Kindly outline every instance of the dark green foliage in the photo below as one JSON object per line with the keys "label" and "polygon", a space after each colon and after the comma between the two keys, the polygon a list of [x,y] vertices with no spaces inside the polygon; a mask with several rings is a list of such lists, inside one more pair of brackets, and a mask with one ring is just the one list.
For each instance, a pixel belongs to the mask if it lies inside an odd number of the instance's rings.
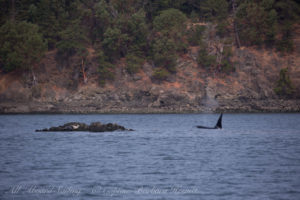
{"label": "dark green foliage", "polygon": [[232,55],[232,52],[231,47],[225,46],[222,53],[222,60],[220,64],[219,63],[220,71],[228,74],[235,71],[235,69],[234,65],[230,59]]}
{"label": "dark green foliage", "polygon": [[298,19],[299,21],[300,8],[300,4],[299,0],[298,2],[294,0],[276,0],[275,3],[274,7],[278,13],[278,19],[281,24],[282,24],[285,22],[296,22]]}
{"label": "dark green foliage", "polygon": [[122,36],[126,36],[126,43],[127,44],[123,45],[124,50],[125,51],[121,52],[121,57],[125,56],[128,52],[133,53],[137,52],[141,53],[146,54],[148,50],[148,43],[147,38],[149,34],[148,25],[146,24],[145,13],[143,10],[140,10],[130,16],[123,15],[123,16],[119,18],[116,22],[115,27],[116,28],[120,30],[120,36],[122,39]]}
{"label": "dark green foliage", "polygon": [[[154,44],[154,48],[158,49],[162,50],[164,48],[162,43],[166,43],[167,47],[164,47],[172,50],[171,55],[175,51],[184,52],[186,49],[185,40],[184,42],[183,37],[186,33],[186,25],[187,19],[185,15],[180,11],[176,9],[173,8],[162,11],[159,15],[155,17],[153,23],[155,34]],[[157,46],[161,47],[157,48]]]}
{"label": "dark green foliage", "polygon": [[118,13],[124,14],[133,13],[140,9],[143,5],[144,4],[143,1],[137,0],[121,0],[123,1],[117,0],[112,0],[108,1],[110,6],[111,6],[113,11],[116,12],[115,16]]}
{"label": "dark green foliage", "polygon": [[238,26],[240,31],[240,35],[242,43],[246,45],[260,45],[263,43],[265,36],[265,30],[267,29],[266,25],[266,17],[268,16],[268,12],[265,11],[263,7],[258,4],[254,2],[248,2],[250,3],[245,3],[241,5],[238,14],[237,12],[238,22]]}
{"label": "dark green foliage", "polygon": [[[92,38],[93,40],[97,40],[100,38],[98,37],[103,37],[103,35],[106,29],[113,25],[113,20],[112,16],[109,11],[109,7],[105,0],[101,0],[100,2],[95,4],[94,6],[94,22],[92,27],[91,28],[92,33]],[[91,12],[86,13],[89,15],[92,15],[93,13]],[[93,16],[89,16],[92,17],[93,19]]]}
{"label": "dark green foliage", "polygon": [[153,73],[153,76],[152,77],[156,80],[162,81],[167,79],[167,78],[170,74],[166,69],[162,68],[156,68]]}
{"label": "dark green foliage", "polygon": [[146,23],[145,13],[143,10],[139,10],[137,13],[133,14],[129,20],[128,21],[128,30],[127,32],[129,36],[130,42],[129,52],[130,51],[134,51],[134,52],[138,51],[142,51],[147,52],[147,41],[148,31],[149,33],[148,27]]}
{"label": "dark green foliage", "polygon": [[0,0],[0,26],[1,26],[6,23],[6,22],[9,18],[10,6],[10,1],[6,0]]}
{"label": "dark green foliage", "polygon": [[208,19],[215,19],[220,20],[226,18],[228,14],[228,2],[225,0],[203,0],[205,1],[200,1],[201,11],[202,14],[203,12],[203,16]]}
{"label": "dark green foliage", "polygon": [[199,65],[209,69],[210,68],[215,67],[216,65],[216,56],[212,55],[209,55],[207,52],[206,48],[201,48],[199,51],[197,61]]}
{"label": "dark green foliage", "polygon": [[128,48],[128,46],[129,38],[127,34],[122,33],[120,29],[116,28],[108,28],[105,32],[103,42],[102,41],[103,48],[107,56],[109,57],[110,61],[112,61],[126,55]]}
{"label": "dark green foliage", "polygon": [[227,74],[231,72],[234,72],[235,70],[235,68],[231,62],[227,59],[226,59],[222,61],[221,64],[221,71],[227,73]]}
{"label": "dark green foliage", "polygon": [[234,72],[235,70],[235,68],[233,64],[230,59],[232,55],[232,52],[230,47],[224,47],[223,52],[222,52],[217,55],[209,55],[207,51],[207,47],[204,45],[202,45],[200,50],[199,51],[197,60],[198,64],[202,67],[204,67],[209,70],[213,70],[216,72],[221,72],[229,74],[230,72]]}
{"label": "dark green foliage", "polygon": [[265,22],[267,26],[265,34],[265,43],[270,46],[271,46],[275,43],[276,35],[278,27],[277,22],[277,12],[273,9],[268,12],[268,13],[266,17],[266,22]]}
{"label": "dark green foliage", "polygon": [[189,44],[193,46],[197,46],[201,44],[202,42],[203,33],[205,29],[205,26],[195,25],[197,26],[192,26],[188,31],[188,40]]}
{"label": "dark green foliage", "polygon": [[287,24],[283,26],[282,25],[281,31],[281,35],[280,40],[276,41],[276,47],[278,51],[283,52],[292,52],[294,48],[294,43],[293,45],[292,37],[291,24]]}
{"label": "dark green foliage", "polygon": [[99,84],[103,86],[105,84],[106,80],[113,80],[114,78],[114,66],[104,54],[102,50],[99,50],[97,57],[98,63],[99,82]]}
{"label": "dark green foliage", "polygon": [[153,24],[155,30],[164,34],[173,34],[177,32],[181,32],[185,30],[185,23],[187,19],[185,15],[180,11],[176,9],[172,8],[171,9],[165,10],[161,12],[161,14],[154,19]]}
{"label": "dark green foliage", "polygon": [[6,72],[21,68],[24,69],[31,69],[34,65],[38,63],[42,57],[46,49],[45,43],[41,35],[38,31],[38,26],[30,23],[24,22],[13,22],[9,21],[0,27],[0,33],[0,65],[3,71],[7,71]]}
{"label": "dark green foliage", "polygon": [[188,46],[202,46],[198,58],[199,65],[208,68],[218,69],[224,72],[230,72],[235,69],[230,61],[230,57],[225,50],[221,56],[219,51],[214,55],[208,55],[203,39],[204,26],[192,26],[187,30],[187,24],[191,22],[211,22],[216,25],[216,34],[222,38],[231,37],[232,30],[227,29],[232,27],[230,22],[234,16],[242,45],[259,45],[274,47],[283,52],[289,52],[293,50],[292,32],[294,25],[299,19],[299,1],[291,0],[263,0],[259,1],[241,0],[236,0],[237,6],[237,16],[233,12],[232,1],[226,0],[134,0],[54,0],[41,0],[37,1],[31,0],[0,0],[0,15],[1,37],[0,62],[2,71],[10,71],[22,67],[29,68],[40,59],[45,49],[44,40],[48,44],[48,48],[57,50],[57,60],[63,65],[69,62],[69,58],[73,56],[78,59],[84,60],[87,55],[87,47],[95,49],[100,52],[98,56],[100,82],[114,78],[114,67],[122,57],[127,59],[127,72],[136,74],[145,58],[156,65],[155,76],[162,80],[171,73],[176,73],[177,58],[180,54],[187,53]]}
{"label": "dark green foliage", "polygon": [[134,74],[138,72],[141,68],[143,64],[144,60],[144,59],[140,57],[133,54],[128,54],[126,57],[126,69],[129,74]]}
{"label": "dark green foliage", "polygon": [[168,77],[170,73],[175,73],[176,69],[177,53],[186,51],[187,47],[186,43],[183,41],[183,37],[186,25],[186,17],[183,13],[176,9],[172,8],[161,12],[160,15],[156,16],[153,22],[154,26],[154,30],[157,31],[156,36],[152,43],[152,58],[154,62],[155,66],[160,68],[156,68],[153,74],[153,78],[157,80],[164,80]]}
{"label": "dark green foliage", "polygon": [[228,1],[224,0],[188,0],[190,1],[185,1],[180,8],[185,12],[191,14],[193,14],[193,16],[198,15],[199,18],[200,16],[201,21],[206,20],[211,20],[215,21],[216,20],[218,21],[227,17],[228,15],[229,6]]}
{"label": "dark green foliage", "polygon": [[110,62],[114,62],[121,57],[125,57],[128,52],[132,54],[136,54],[137,55],[142,54],[146,54],[148,50],[147,35],[148,37],[148,27],[146,23],[145,14],[143,10],[140,10],[130,16],[123,14],[113,22],[111,22],[109,27],[106,28],[103,34],[103,39],[101,43],[106,56],[109,58]]}
{"label": "dark green foliage", "polygon": [[28,4],[24,3],[25,2],[20,3],[19,10],[20,10],[18,18],[29,21],[33,23],[37,24],[41,27],[41,31],[48,42],[49,49],[56,47],[56,43],[59,39],[59,33],[64,30],[70,23],[70,21],[76,20],[80,20],[81,14],[79,8],[80,3],[77,1],[62,1],[56,0],[52,1],[48,0],[43,0],[39,1],[28,1]]}
{"label": "dark green foliage", "polygon": [[86,57],[87,55],[87,51],[84,45],[89,40],[84,36],[86,35],[84,31],[80,27],[78,23],[74,22],[74,23],[59,33],[59,37],[62,39],[57,43],[57,49],[58,49],[56,57],[58,61],[62,64],[68,63],[69,58],[72,56],[77,55],[81,57]]}
{"label": "dark green foliage", "polygon": [[176,72],[176,67],[175,69],[177,57],[176,52],[177,50],[175,42],[171,39],[165,38],[166,37],[162,37],[160,38],[156,38],[154,41],[152,49],[153,53],[153,60],[156,66],[163,67],[168,70],[168,71],[173,73]]}
{"label": "dark green foliage", "polygon": [[228,29],[228,25],[229,25],[227,21],[225,20],[220,21],[217,25],[216,30],[216,34],[221,37],[225,37],[228,33],[229,32]]}
{"label": "dark green foliage", "polygon": [[144,9],[146,12],[147,17],[149,21],[152,21],[155,16],[159,15],[161,11],[171,8],[181,9],[182,8],[184,3],[188,1],[184,0],[148,0],[143,2],[144,6],[143,4]]}
{"label": "dark green foliage", "polygon": [[277,83],[277,85],[274,89],[275,93],[280,96],[283,97],[289,97],[293,95],[294,91],[294,86],[293,86],[288,73],[288,69],[286,68],[280,70],[280,75],[279,79]]}
{"label": "dark green foliage", "polygon": [[157,67],[161,67],[165,68],[168,72],[172,73],[176,73],[176,67],[177,53],[182,52],[187,52],[187,44],[183,41],[183,37],[185,33],[186,27],[186,22],[187,18],[182,12],[176,9],[172,8],[162,11],[159,15],[154,18],[153,25],[156,32],[156,36],[152,43],[152,56],[154,63]]}
{"label": "dark green foliage", "polygon": [[242,1],[239,6],[237,14],[237,19],[238,25],[241,41],[244,45],[266,45],[272,47],[275,43],[278,50],[283,51],[292,51],[292,40],[290,34],[292,29],[292,25],[299,19],[300,8],[298,4],[294,1],[290,0],[264,0],[262,1]]}

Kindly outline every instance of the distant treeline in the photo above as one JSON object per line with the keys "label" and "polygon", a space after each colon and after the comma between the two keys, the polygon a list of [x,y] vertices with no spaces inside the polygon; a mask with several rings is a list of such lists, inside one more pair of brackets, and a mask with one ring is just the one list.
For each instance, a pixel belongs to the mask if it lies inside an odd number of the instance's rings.
{"label": "distant treeline", "polygon": [[[127,68],[128,73],[136,73],[145,60],[151,61],[156,68],[153,76],[158,79],[164,79],[170,73],[176,72],[176,59],[178,55],[186,52],[189,46],[201,46],[198,59],[200,66],[209,67],[216,64],[215,58],[207,54],[206,47],[203,37],[205,26],[195,26],[187,29],[187,22],[210,22],[217,25],[217,33],[220,38],[229,37],[228,32],[234,32],[236,45],[248,46],[255,45],[278,49],[283,52],[293,51],[293,45],[291,36],[293,25],[299,20],[300,6],[300,0],[167,0],[23,0],[0,0],[1,17],[0,22],[0,66],[2,72],[8,72],[19,68],[30,69],[37,64],[47,50],[57,49],[57,60],[62,63],[67,63],[70,57],[77,56],[84,60],[87,55],[87,48],[92,47],[96,50],[99,67],[100,82],[104,83],[105,79],[113,79],[115,63],[122,58],[126,58]],[[224,67],[228,66],[229,62],[225,60],[220,64]],[[228,27],[233,27],[234,30],[229,31]]]}

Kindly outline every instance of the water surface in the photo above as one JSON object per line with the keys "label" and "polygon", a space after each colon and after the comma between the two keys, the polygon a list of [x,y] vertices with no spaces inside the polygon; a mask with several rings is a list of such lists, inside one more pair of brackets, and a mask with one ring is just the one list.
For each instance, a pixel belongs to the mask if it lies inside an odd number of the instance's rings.
{"label": "water surface", "polygon": [[[167,199],[202,199],[206,200],[223,199],[237,200],[242,199],[296,199],[300,199],[300,114],[224,114],[223,119],[223,130],[206,130],[197,129],[195,125],[203,125],[214,126],[219,115],[209,114],[166,114],[163,115],[0,115],[0,199],[26,199],[30,200],[39,199],[130,199],[134,200]],[[35,129],[47,128],[72,121],[78,121],[87,123],[98,121],[105,123],[114,122],[137,131],[131,132],[94,133],[82,132],[58,132],[36,133]]]}

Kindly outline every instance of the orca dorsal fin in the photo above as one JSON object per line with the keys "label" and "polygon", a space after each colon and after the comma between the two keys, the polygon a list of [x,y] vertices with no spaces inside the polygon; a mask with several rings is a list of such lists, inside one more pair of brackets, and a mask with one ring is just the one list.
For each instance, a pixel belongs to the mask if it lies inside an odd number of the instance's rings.
{"label": "orca dorsal fin", "polygon": [[215,124],[215,128],[223,129],[222,128],[222,117],[223,113],[221,113],[221,114],[216,125]]}

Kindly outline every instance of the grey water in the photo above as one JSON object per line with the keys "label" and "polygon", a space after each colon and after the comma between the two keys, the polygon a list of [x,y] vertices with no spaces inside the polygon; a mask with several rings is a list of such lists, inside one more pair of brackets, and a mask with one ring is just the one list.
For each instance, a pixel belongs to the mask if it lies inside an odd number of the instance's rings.
{"label": "grey water", "polygon": [[[272,200],[287,199],[300,200],[300,114],[223,114],[223,129],[219,130],[196,129],[196,125],[214,126],[218,118],[217,114],[159,114],[94,115],[0,115],[0,199],[30,200],[41,199],[128,199],[132,200],[169,199],[179,200],[196,199],[212,200],[219,199],[230,200],[249,199],[268,199]],[[35,129],[47,128],[72,121],[89,122],[100,121],[104,123],[113,122],[135,130],[130,132],[91,133],[87,132],[35,132]]]}

